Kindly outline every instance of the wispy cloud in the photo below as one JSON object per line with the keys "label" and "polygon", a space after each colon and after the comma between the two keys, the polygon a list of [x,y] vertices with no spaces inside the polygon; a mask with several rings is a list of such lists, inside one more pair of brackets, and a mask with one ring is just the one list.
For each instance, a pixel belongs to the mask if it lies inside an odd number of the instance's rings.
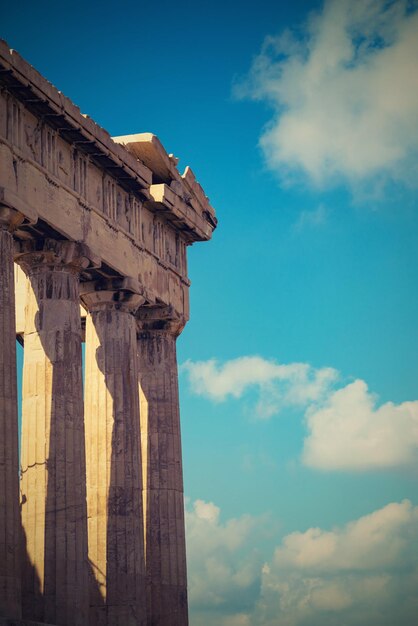
{"label": "wispy cloud", "polygon": [[256,356],[244,356],[226,362],[222,364],[214,359],[207,361],[195,362],[188,360],[181,367],[182,372],[187,372],[192,390],[196,394],[205,396],[216,402],[222,402],[229,397],[240,398],[251,388],[255,388],[258,395],[258,401],[253,410],[258,418],[268,418],[280,411],[282,406],[304,406],[307,402],[320,399],[337,378],[337,371],[328,367],[316,369],[305,363],[282,364]]}
{"label": "wispy cloud", "polygon": [[239,96],[269,101],[276,112],[260,140],[269,165],[283,176],[290,178],[302,173],[320,187],[343,179],[354,185],[373,179],[401,180],[411,185],[417,185],[418,159],[418,23],[417,2],[404,0],[389,2],[385,0],[329,0],[324,3],[322,11],[313,14],[301,30],[267,37],[260,53],[255,59],[248,77],[234,89]]}
{"label": "wispy cloud", "polygon": [[[293,532],[285,536],[269,558],[263,564],[253,550],[254,539],[265,527],[265,519],[246,516],[220,523],[219,510],[214,504],[197,501],[187,512],[189,575],[191,582],[191,609],[195,626],[334,626],[338,623],[354,626],[365,623],[369,626],[411,626],[416,616],[416,585],[418,581],[418,508],[407,501],[393,502],[369,514],[332,529],[310,528],[303,532]],[[206,515],[212,509],[213,515]]]}
{"label": "wispy cloud", "polygon": [[256,417],[266,419],[289,407],[299,408],[307,430],[301,457],[304,464],[311,467],[325,470],[356,471],[415,465],[418,461],[418,400],[396,404],[389,402],[379,406],[377,397],[369,392],[366,382],[360,379],[341,387],[341,376],[335,369],[327,367],[317,369],[306,363],[282,364],[256,356],[247,356],[220,363],[214,359],[204,362],[187,361],[181,368],[188,376],[192,392],[206,397],[215,402],[225,401],[229,397],[240,399],[253,388],[256,400],[251,395],[251,410]]}
{"label": "wispy cloud", "polygon": [[297,220],[294,225],[294,229],[297,233],[306,229],[316,228],[326,223],[328,214],[327,210],[324,204],[320,203],[316,209],[310,210],[305,210],[301,211]]}

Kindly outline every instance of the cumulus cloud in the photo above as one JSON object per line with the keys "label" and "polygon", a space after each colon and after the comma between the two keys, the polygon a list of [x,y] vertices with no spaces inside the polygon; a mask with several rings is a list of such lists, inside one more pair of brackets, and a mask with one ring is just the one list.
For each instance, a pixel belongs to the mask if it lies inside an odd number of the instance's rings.
{"label": "cumulus cloud", "polygon": [[194,393],[205,396],[216,402],[221,402],[229,397],[240,398],[251,388],[256,389],[258,393],[258,400],[254,410],[257,416],[261,418],[267,418],[278,412],[282,406],[303,406],[308,402],[319,399],[336,379],[337,373],[333,368],[324,368],[316,369],[305,363],[282,364],[256,356],[245,356],[221,363],[215,360],[195,362],[188,360],[181,366],[181,370],[188,374],[190,384]]}
{"label": "cumulus cloud", "polygon": [[376,408],[376,397],[369,392],[366,383],[360,379],[332,393],[323,406],[313,406],[308,409],[306,419],[309,433],[304,443],[303,460],[306,465],[323,469],[358,470],[398,466],[415,463],[418,459],[418,401],[406,402],[396,405],[390,401]]}
{"label": "cumulus cloud", "polygon": [[187,537],[190,605],[195,615],[194,624],[210,624],[208,614],[213,614],[214,623],[230,626],[246,625],[244,609],[253,606],[260,593],[260,575],[262,560],[255,548],[260,531],[264,523],[263,519],[245,515],[235,519],[230,519],[223,523],[220,519],[220,510],[214,503],[197,500],[186,508],[186,529]]}
{"label": "cumulus cloud", "polygon": [[377,406],[378,397],[369,392],[366,382],[359,379],[345,386],[336,388],[341,376],[333,367],[315,368],[305,363],[282,364],[256,356],[247,356],[220,363],[215,360],[196,362],[188,361],[180,368],[188,375],[191,391],[219,403],[230,397],[240,400],[249,389],[255,391],[256,399],[251,407],[255,416],[266,420],[287,407],[299,408],[307,430],[303,446],[302,460],[305,465],[324,470],[369,470],[418,464],[418,400],[396,404],[390,402]]}
{"label": "cumulus cloud", "polygon": [[[197,501],[187,512],[189,578],[191,582],[191,616],[195,626],[333,626],[337,623],[353,626],[364,624],[371,626],[411,626],[415,619],[417,606],[416,587],[418,580],[418,508],[406,500],[400,503],[395,502],[340,527],[329,530],[314,528],[286,535],[264,564],[250,550],[257,533],[263,529],[264,520],[246,516],[220,523],[219,510],[214,504]],[[238,536],[231,544],[231,534]]]}
{"label": "cumulus cloud", "polygon": [[261,596],[254,622],[264,626],[333,626],[338,623],[354,626],[365,623],[369,626],[409,626],[415,621],[417,604],[415,586],[418,580],[418,508],[406,500],[400,503],[392,503],[370,514],[353,521],[343,527],[327,531],[314,527],[302,533],[298,532],[287,535],[276,550],[272,559],[263,567]]}
{"label": "cumulus cloud", "polygon": [[[297,532],[287,535],[279,548],[275,551],[274,562],[277,567],[301,571],[308,570],[317,574],[334,571],[367,571],[375,569],[387,569],[401,563],[405,566],[407,561],[411,559],[409,552],[412,543],[409,534],[411,527],[416,535],[418,528],[418,507],[414,507],[406,500],[401,503],[392,503],[343,527],[328,531],[317,528],[311,528],[304,532]],[[412,558],[416,560],[416,554]]]}
{"label": "cumulus cloud", "polygon": [[303,173],[315,184],[322,186],[344,179],[353,184],[363,183],[377,178],[399,180],[416,186],[418,166],[418,28],[417,2],[404,0],[326,0],[321,11],[313,14],[301,30],[267,37],[260,53],[255,59],[247,79],[235,88],[239,96],[270,101],[276,113],[260,139],[269,166],[285,177]]}

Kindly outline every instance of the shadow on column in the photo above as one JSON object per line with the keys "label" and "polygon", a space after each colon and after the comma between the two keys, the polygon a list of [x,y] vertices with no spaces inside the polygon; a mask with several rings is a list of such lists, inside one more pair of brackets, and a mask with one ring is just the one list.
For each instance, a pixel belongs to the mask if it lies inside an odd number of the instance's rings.
{"label": "shadow on column", "polygon": [[146,523],[146,537],[145,542],[147,582],[147,604],[150,617],[149,626],[188,626],[188,612],[183,487],[179,406],[175,334],[170,329],[170,323],[163,322],[144,323],[138,337],[139,378],[141,401],[141,428],[143,432],[143,445],[146,449],[146,476],[144,492]]}
{"label": "shadow on column", "polygon": [[[98,477],[107,482],[106,505],[106,554],[100,558],[105,559],[105,605],[102,610],[92,609],[90,626],[143,626],[147,624],[146,615],[143,534],[141,488],[142,487],[139,424],[139,403],[136,376],[136,351],[135,322],[130,313],[118,310],[118,304],[91,312],[87,324],[94,328],[96,343],[95,359],[97,368],[103,376],[105,390],[98,381],[96,392],[96,409],[91,419],[105,443],[108,451],[101,453],[106,455],[106,476]],[[103,463],[103,457],[97,461],[99,468]],[[100,506],[98,493],[95,506]],[[86,341],[90,338],[88,326]]]}
{"label": "shadow on column", "polygon": [[[23,410],[23,420],[44,420],[44,441],[38,441],[36,445],[45,446],[46,472],[42,479],[36,504],[40,504],[39,492],[45,491],[44,511],[32,510],[33,516],[28,522],[32,525],[34,560],[27,552],[27,533],[22,529],[23,593],[23,618],[57,625],[86,626],[88,622],[88,578],[91,574],[87,556],[87,522],[86,479],[82,385],[81,330],[79,311],[78,274],[60,269],[59,271],[45,270],[30,276],[33,293],[36,298],[38,310],[34,318],[35,348],[42,349],[43,353],[25,366],[25,375],[36,379],[26,384],[39,385],[46,402],[50,401],[50,407],[39,404],[37,394],[26,416]],[[44,537],[36,527],[44,514]],[[22,504],[32,495],[29,490],[28,494],[22,494]],[[37,571],[37,562],[44,566],[43,572]],[[39,468],[27,467],[32,471]]]}
{"label": "shadow on column", "polygon": [[[29,558],[27,547],[26,534],[22,524],[20,522],[20,539],[21,561],[22,581],[25,586],[31,589],[31,596],[32,600],[31,605],[33,608],[30,615],[30,619],[38,621],[43,618],[43,613],[38,609],[43,603],[43,594],[41,590],[41,583],[36,569]],[[25,496],[23,496],[20,509],[25,502]],[[24,607],[26,608],[28,601],[27,597]]]}

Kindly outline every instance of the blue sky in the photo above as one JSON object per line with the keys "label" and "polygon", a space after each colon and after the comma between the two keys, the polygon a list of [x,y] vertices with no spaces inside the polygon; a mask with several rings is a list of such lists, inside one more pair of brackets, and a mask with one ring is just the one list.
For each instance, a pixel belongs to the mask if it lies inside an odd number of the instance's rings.
{"label": "blue sky", "polygon": [[190,248],[191,319],[178,342],[188,542],[191,626],[385,626],[412,626],[417,610],[418,544],[418,197],[418,18],[416,2],[372,0],[309,2],[150,2],[29,3],[16,0],[2,17],[1,35],[55,85],[114,136],[146,131],[157,134],[168,151],[180,157],[180,167],[190,164],[218,212],[219,225],[211,242]]}

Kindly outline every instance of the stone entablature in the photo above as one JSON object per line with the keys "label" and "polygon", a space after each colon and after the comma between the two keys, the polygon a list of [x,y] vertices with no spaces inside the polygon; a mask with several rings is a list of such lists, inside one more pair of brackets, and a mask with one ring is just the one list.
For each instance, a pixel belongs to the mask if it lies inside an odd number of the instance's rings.
{"label": "stone entablature", "polygon": [[71,240],[84,243],[102,260],[97,272],[107,277],[128,276],[140,281],[147,304],[159,303],[174,306],[177,313],[189,319],[186,245],[209,239],[216,224],[215,213],[189,167],[181,176],[176,166],[178,160],[167,154],[156,136],[148,133],[112,138],[56,89],[4,42],[0,42],[0,200],[2,204],[13,207],[25,216],[27,222],[15,237],[23,239],[33,236],[57,234]]}

